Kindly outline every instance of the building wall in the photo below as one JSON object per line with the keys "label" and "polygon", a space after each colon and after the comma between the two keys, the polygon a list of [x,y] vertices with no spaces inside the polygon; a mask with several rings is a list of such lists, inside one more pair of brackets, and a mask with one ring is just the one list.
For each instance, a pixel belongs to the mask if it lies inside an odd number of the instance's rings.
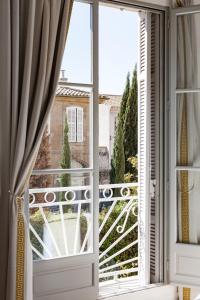
{"label": "building wall", "polygon": [[119,110],[119,107],[118,107],[115,109],[112,108],[110,114],[110,159],[111,159],[113,152],[114,145],[115,131],[117,123],[117,118]]}
{"label": "building wall", "polygon": [[70,147],[72,159],[78,162],[87,167],[88,167],[89,163],[89,99],[80,97],[76,98],[77,97],[61,97],[57,96],[54,103],[50,118],[50,168],[59,168],[61,159],[63,142],[64,137],[63,135],[65,115],[66,113],[66,108],[72,106],[78,106],[83,108],[83,142],[70,143]]}
{"label": "building wall", "polygon": [[107,147],[108,151],[110,150],[110,129],[111,131],[110,124],[110,109],[111,109],[110,105],[104,103],[99,105],[99,146],[102,147]]}

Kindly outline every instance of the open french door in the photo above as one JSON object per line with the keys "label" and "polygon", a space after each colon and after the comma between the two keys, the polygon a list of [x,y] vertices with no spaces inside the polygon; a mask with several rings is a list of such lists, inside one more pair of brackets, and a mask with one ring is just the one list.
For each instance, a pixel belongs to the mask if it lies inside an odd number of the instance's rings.
{"label": "open french door", "polygon": [[[79,299],[84,300],[93,300],[98,298],[98,264],[99,256],[98,225],[99,200],[98,139],[98,121],[99,115],[98,110],[99,104],[98,91],[98,0],[93,0],[92,3],[83,3],[75,2],[73,8],[78,7],[80,13],[80,5],[87,15],[86,21],[82,16],[83,22],[88,23],[88,30],[91,37],[92,58],[91,65],[91,80],[88,84],[77,82],[64,82],[63,86],[70,87],[88,88],[89,100],[88,114],[84,116],[84,120],[88,125],[87,138],[85,133],[84,139],[89,138],[89,158],[88,167],[83,166],[65,169],[56,169],[34,170],[32,176],[49,176],[54,177],[50,188],[35,188],[29,189],[29,199],[31,198],[29,207],[30,215],[32,209],[33,214],[38,211],[39,218],[42,220],[42,233],[38,231],[34,228],[34,224],[30,222],[30,232],[32,239],[32,246],[33,254],[36,258],[33,265],[33,284],[34,300],[75,300]],[[70,177],[69,186],[56,184],[61,181],[62,176]],[[84,231],[80,237],[81,222],[85,222]]]}
{"label": "open french door", "polygon": [[199,36],[200,20],[200,6],[189,6],[171,10],[171,19],[170,26],[171,30],[170,79],[170,145],[170,174],[169,178],[170,188],[170,214],[169,218],[170,230],[170,249],[169,276],[170,282],[190,287],[191,286],[200,286],[200,182],[200,76],[200,54],[199,50],[200,42]]}

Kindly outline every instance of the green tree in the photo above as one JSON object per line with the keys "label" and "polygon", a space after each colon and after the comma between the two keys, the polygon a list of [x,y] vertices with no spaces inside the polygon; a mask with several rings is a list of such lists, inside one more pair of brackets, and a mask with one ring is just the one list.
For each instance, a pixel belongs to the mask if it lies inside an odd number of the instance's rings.
{"label": "green tree", "polygon": [[129,158],[133,157],[137,157],[136,156],[138,152],[138,96],[137,75],[137,67],[135,66],[133,73],[132,81],[129,96],[127,102],[124,120],[123,129],[123,141],[124,145],[125,165],[125,171],[126,173],[130,172],[130,174],[133,170],[132,169],[132,165],[129,159]]}
{"label": "green tree", "polygon": [[[130,212],[126,221],[126,225],[122,233],[118,232],[119,226],[123,227],[126,218],[126,214],[123,215],[119,221],[115,226],[99,249],[100,254],[107,250],[111,244],[113,244],[116,240],[120,238],[122,234],[128,230],[132,226],[137,222],[138,217],[136,216],[137,210],[137,206],[133,207]],[[118,243],[109,251],[108,250],[107,256],[103,256],[101,259],[102,262],[106,258],[116,253],[125,247],[138,239],[138,228],[136,227],[131,231]],[[119,201],[115,206],[105,224],[100,234],[99,238],[101,242],[101,240],[112,226],[115,221],[124,208],[127,203],[126,201]],[[110,265],[113,265],[120,262],[125,261],[131,258],[138,257],[138,245],[137,243],[125,251],[118,255],[109,262],[108,261],[107,265],[102,266],[103,268]],[[100,211],[99,216],[99,223],[101,224],[109,210],[110,207],[105,207]],[[118,268],[119,271],[125,269],[134,268],[138,266],[138,262],[137,261],[130,263],[125,265]],[[120,276],[121,277],[127,277],[127,273]],[[137,275],[136,272],[130,275]]]}
{"label": "green tree", "polygon": [[128,158],[128,160],[130,163],[132,167],[131,172],[126,173],[124,177],[125,182],[127,183],[134,182],[138,182],[138,158],[136,157],[132,157]]}
{"label": "green tree", "polygon": [[[69,169],[71,166],[71,156],[69,143],[68,138],[68,131],[69,131],[68,127],[67,118],[65,118],[64,129],[64,140],[62,150],[62,155],[61,162],[60,164],[61,168],[65,169]],[[64,187],[70,186],[71,182],[70,178],[70,174],[62,174],[60,180],[61,186]]]}
{"label": "green tree", "polygon": [[112,162],[114,170],[114,183],[120,183],[124,182],[125,164],[124,148],[123,141],[123,128],[121,120],[119,120],[115,135],[114,147],[113,156],[113,160]]}
{"label": "green tree", "polygon": [[[124,165],[124,153],[123,155],[124,150],[122,150],[123,146],[123,127],[127,103],[130,91],[130,73],[128,72],[126,80],[126,83],[121,102],[120,107],[120,109],[117,120],[117,125],[115,133],[114,146],[113,153],[111,161],[111,165],[110,178],[111,183],[122,182],[124,181],[117,181],[121,178],[123,178],[122,172],[124,168],[123,163]],[[122,161],[119,155],[119,151],[122,155]],[[120,166],[116,169],[116,167],[115,167],[119,162]],[[120,174],[117,174],[119,170],[120,168]],[[120,135],[121,139],[120,141],[119,137]]]}
{"label": "green tree", "polygon": [[126,83],[125,88],[123,93],[121,102],[120,107],[119,116],[118,114],[118,119],[120,119],[123,125],[124,123],[126,111],[127,103],[129,97],[130,91],[130,73],[128,72],[126,80]]}

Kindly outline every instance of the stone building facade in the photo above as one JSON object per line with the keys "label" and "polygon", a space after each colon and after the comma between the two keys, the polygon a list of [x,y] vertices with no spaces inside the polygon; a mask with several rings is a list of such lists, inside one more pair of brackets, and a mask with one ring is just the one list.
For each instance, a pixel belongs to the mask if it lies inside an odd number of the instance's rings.
{"label": "stone building facade", "polygon": [[[50,168],[55,169],[60,168],[60,164],[62,156],[62,152],[64,137],[64,130],[65,118],[67,117],[69,130],[68,134],[71,157],[71,168],[85,168],[90,167],[90,134],[89,130],[90,126],[90,93],[87,91],[79,90],[76,88],[67,87],[67,82],[66,85],[61,84],[57,86],[55,101],[50,116],[48,125],[50,146]],[[99,153],[100,179],[100,183],[103,184],[109,183],[109,176],[111,152],[112,147],[108,146],[113,143],[114,135],[114,130],[113,109],[116,118],[118,112],[120,103],[119,99],[113,103],[113,96],[103,95],[99,95],[99,108],[100,112],[99,123],[100,130]],[[79,136],[81,133],[81,138],[77,139],[70,139],[72,133],[69,131],[73,129],[73,134],[78,134],[77,129],[79,125]],[[72,113],[73,112],[74,124],[70,123],[68,112],[71,108]],[[77,117],[78,109],[81,113],[81,125],[79,119],[77,122]],[[105,106],[105,110],[101,108]],[[104,140],[106,136],[107,141]],[[108,119],[108,122],[104,119]]]}

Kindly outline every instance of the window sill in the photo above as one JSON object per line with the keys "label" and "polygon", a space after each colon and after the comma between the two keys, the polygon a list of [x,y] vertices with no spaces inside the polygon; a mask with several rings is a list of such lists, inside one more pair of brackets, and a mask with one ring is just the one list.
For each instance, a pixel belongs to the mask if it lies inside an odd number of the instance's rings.
{"label": "window sill", "polygon": [[99,292],[100,296],[99,296],[98,300],[102,299],[109,300],[130,300],[134,299],[141,300],[161,300],[159,299],[166,300],[177,300],[177,289],[175,286],[160,284],[151,284],[147,286],[143,287],[141,287],[138,280],[130,280],[128,281],[126,280],[119,282],[113,282],[109,284],[101,284],[100,287]]}

